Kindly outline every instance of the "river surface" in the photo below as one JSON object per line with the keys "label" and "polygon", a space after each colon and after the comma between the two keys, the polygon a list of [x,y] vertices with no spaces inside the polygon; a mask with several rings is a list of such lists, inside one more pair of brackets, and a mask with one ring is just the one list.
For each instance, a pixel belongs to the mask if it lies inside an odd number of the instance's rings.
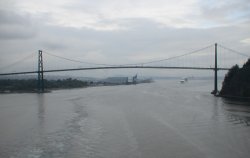
{"label": "river surface", "polygon": [[250,156],[250,106],[245,103],[232,102],[215,97],[210,94],[213,87],[212,81],[190,81],[182,85],[177,81],[157,81],[153,83],[124,86],[112,86],[65,90],[59,90],[43,94],[0,94],[0,157],[3,158],[245,158]]}

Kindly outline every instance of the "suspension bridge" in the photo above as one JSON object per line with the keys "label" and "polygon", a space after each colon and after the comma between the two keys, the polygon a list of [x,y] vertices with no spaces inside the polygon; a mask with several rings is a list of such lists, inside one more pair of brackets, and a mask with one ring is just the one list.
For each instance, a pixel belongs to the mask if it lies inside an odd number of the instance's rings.
{"label": "suspension bridge", "polygon": [[[119,64],[114,64],[92,63],[73,59],[64,57],[39,50],[38,53],[38,70],[28,71],[10,72],[0,73],[0,76],[5,76],[27,74],[37,74],[37,79],[38,87],[37,85],[38,92],[44,92],[44,73],[63,72],[78,71],[91,70],[114,69],[172,69],[195,70],[209,70],[214,71],[214,89],[211,94],[218,95],[218,71],[223,70],[229,70],[233,65],[237,64],[239,65],[245,62],[250,56],[246,54],[239,52],[216,43],[206,47],[178,55],[163,59],[137,63],[127,64],[117,65]],[[52,68],[48,69],[44,69],[44,65],[43,54],[53,57],[71,62],[88,65],[89,66],[74,68],[58,68],[54,69]],[[8,69],[8,67],[12,67],[14,65],[18,65],[26,59],[26,57],[14,63],[1,68],[0,69]],[[223,55],[222,51],[218,51],[218,47],[219,48],[225,52]],[[230,58],[229,54],[237,55]]]}

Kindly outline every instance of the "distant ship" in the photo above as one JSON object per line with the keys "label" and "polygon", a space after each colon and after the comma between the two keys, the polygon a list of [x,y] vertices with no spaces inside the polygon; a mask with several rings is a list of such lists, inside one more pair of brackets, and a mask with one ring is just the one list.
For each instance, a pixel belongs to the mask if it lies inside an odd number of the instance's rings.
{"label": "distant ship", "polygon": [[179,81],[181,82],[179,83],[184,83],[188,81],[188,78],[187,77],[183,79]]}

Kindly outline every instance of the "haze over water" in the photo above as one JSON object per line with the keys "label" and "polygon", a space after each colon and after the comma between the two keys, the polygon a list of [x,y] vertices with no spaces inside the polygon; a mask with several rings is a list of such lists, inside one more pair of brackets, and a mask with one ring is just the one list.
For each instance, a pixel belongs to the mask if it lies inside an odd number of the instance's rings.
{"label": "haze over water", "polygon": [[228,101],[221,98],[215,97],[210,94],[213,87],[213,81],[190,81],[182,85],[177,81],[156,81],[155,83],[123,86],[111,86],[64,90],[53,91],[52,93],[38,94],[0,94],[0,157],[11,158],[48,158],[52,157],[61,158],[83,158],[87,157],[96,158],[172,158],[176,157],[183,158],[247,158],[250,154],[250,107],[246,105]]}

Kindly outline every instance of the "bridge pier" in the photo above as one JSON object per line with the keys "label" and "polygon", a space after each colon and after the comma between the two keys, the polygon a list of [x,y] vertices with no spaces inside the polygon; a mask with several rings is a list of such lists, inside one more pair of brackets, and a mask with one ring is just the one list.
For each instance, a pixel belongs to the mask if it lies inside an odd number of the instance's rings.
{"label": "bridge pier", "polygon": [[215,95],[215,96],[218,95],[218,80],[217,73],[218,69],[217,64],[217,43],[215,43],[215,58],[214,73],[214,89],[211,93]]}
{"label": "bridge pier", "polygon": [[43,63],[42,50],[39,50],[38,53],[38,74],[37,87],[38,93],[43,93],[44,91],[44,84],[43,69]]}

